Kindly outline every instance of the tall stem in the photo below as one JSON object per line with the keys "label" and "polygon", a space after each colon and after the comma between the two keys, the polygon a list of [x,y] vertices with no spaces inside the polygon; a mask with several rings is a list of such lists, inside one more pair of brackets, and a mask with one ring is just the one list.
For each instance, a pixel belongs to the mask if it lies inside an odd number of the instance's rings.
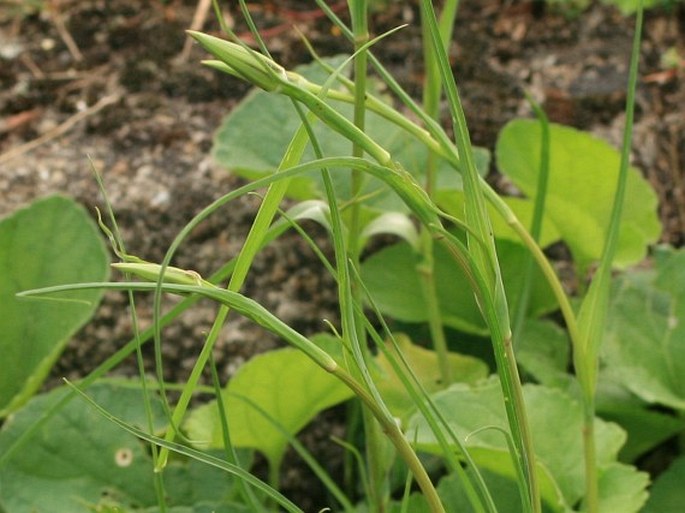
{"label": "tall stem", "polygon": [[[432,237],[426,228],[422,226],[421,233],[421,244],[422,260],[417,269],[419,274],[428,317],[428,324],[434,349],[438,355],[440,373],[442,384],[447,387],[453,380],[452,372],[448,357],[448,349],[441,311],[441,307],[437,292],[434,259],[434,243]],[[436,53],[433,47],[433,40],[429,37],[425,16],[422,16],[422,30],[423,34],[425,71],[423,101],[425,113],[439,123],[439,103],[441,91],[440,71],[436,59]],[[446,3],[441,14],[441,44],[446,47],[451,39],[452,29],[458,6],[458,0],[451,0]],[[425,166],[425,189],[429,197],[433,197],[436,186],[437,154],[429,149]]]}
{"label": "tall stem", "polygon": [[[365,128],[366,108],[367,73],[368,63],[366,50],[360,49],[369,41],[368,18],[368,0],[350,0],[350,10],[356,55],[354,59],[354,125],[363,132]],[[363,409],[362,413],[366,444],[366,452],[371,495],[370,499],[377,513],[385,512],[388,494],[382,448],[383,438],[378,424],[368,410]],[[364,175],[358,170],[351,170],[351,200],[349,232],[347,249],[352,265],[359,269],[361,231],[361,206],[357,199],[363,189]],[[363,352],[368,355],[364,323],[358,318],[354,325],[358,342]],[[355,302],[361,304],[361,294],[357,285],[353,282],[351,286],[351,293]],[[364,153],[363,147],[353,140],[352,153],[353,157],[362,157]]]}

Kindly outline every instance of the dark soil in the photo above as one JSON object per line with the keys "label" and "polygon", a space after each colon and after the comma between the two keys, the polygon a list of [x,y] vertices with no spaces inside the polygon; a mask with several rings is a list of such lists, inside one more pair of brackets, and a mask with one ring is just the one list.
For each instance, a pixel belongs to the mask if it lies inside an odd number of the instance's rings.
{"label": "dark soil", "polygon": [[[221,120],[249,90],[244,83],[200,66],[204,53],[195,46],[184,59],[184,30],[190,25],[197,1],[90,0],[57,2],[59,9],[0,11],[0,216],[48,193],[68,193],[89,208],[102,203],[85,156],[90,156],[102,172],[130,253],[155,261],[160,259],[181,227],[206,204],[240,183],[208,158],[214,132]],[[572,19],[537,2],[483,1],[462,3],[451,52],[474,143],[493,149],[499,128],[514,117],[531,115],[522,91],[527,90],[544,105],[552,120],[592,131],[619,146],[633,20],[610,8],[596,5]],[[664,70],[659,62],[670,47],[685,57],[685,9],[681,6],[671,12],[654,10],[647,15],[642,54],[633,158],[658,191],[664,231],[661,241],[682,246],[685,232],[685,61],[676,69]],[[310,249],[298,237],[286,236],[261,253],[244,290],[305,334],[325,329],[321,319],[336,320],[334,280],[322,273]],[[297,25],[323,56],[350,50],[312,2],[262,1],[250,5],[274,57],[288,68],[310,59],[293,26]],[[74,338],[51,376],[81,377],[130,339],[131,329],[125,296],[108,294],[95,319]],[[207,275],[238,251],[258,205],[256,198],[245,197],[198,229],[179,254],[176,264]],[[376,53],[413,95],[419,96],[422,71],[417,2],[379,2],[372,25],[377,34],[402,22],[411,26],[377,45]],[[164,352],[167,380],[183,381],[192,366],[214,312],[214,306],[203,303],[164,333]],[[226,327],[215,351],[224,380],[249,356],[279,345],[279,341],[235,317]],[[109,103],[64,132],[11,159],[7,155],[29,141],[53,132],[60,124],[104,99]],[[320,507],[316,492],[300,489],[300,504],[307,510]],[[225,12],[239,35],[248,31],[233,3]],[[303,483],[298,465],[285,473],[292,490]],[[308,430],[308,439],[326,439],[326,425]],[[137,374],[133,359],[116,369],[121,375]],[[141,303],[141,322],[150,323],[150,304]],[[218,34],[218,25],[210,16],[202,29]],[[66,35],[73,38],[77,51],[65,44]],[[344,1],[332,5],[344,17]],[[324,236],[314,229],[316,238],[325,247]]]}

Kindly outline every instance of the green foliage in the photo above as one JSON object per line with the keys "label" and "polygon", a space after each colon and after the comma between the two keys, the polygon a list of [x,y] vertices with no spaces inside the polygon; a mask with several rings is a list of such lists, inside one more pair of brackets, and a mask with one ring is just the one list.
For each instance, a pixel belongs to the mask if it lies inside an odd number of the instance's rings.
{"label": "green foliage", "polygon": [[6,363],[0,373],[0,418],[13,411],[26,401],[37,390],[73,334],[91,317],[102,295],[101,291],[77,291],[64,296],[65,301],[19,300],[14,294],[27,289],[80,281],[100,281],[107,278],[109,258],[98,230],[82,208],[66,197],[54,196],[40,200],[0,221],[0,267],[4,276],[0,283],[0,303],[2,307],[0,318],[0,353]]}
{"label": "green foliage", "polygon": [[[266,456],[273,467],[278,468],[285,450],[289,442],[288,435],[294,436],[320,412],[352,397],[352,392],[339,381],[319,367],[302,352],[292,348],[285,348],[258,355],[242,366],[226,387],[223,397],[231,428],[231,443],[237,447],[250,447],[258,450]],[[224,444],[216,403],[211,402],[193,411],[185,425],[193,442],[202,447],[220,447]]]}
{"label": "green foliage", "polygon": [[[571,251],[578,266],[583,269],[600,258],[607,232],[618,174],[620,155],[613,147],[589,134],[565,126],[550,124],[550,169],[545,216],[550,219]],[[656,242],[662,229],[657,214],[657,198],[655,192],[635,168],[631,168],[627,181],[626,202],[630,207],[625,210],[622,219],[615,265],[621,267],[636,264],[646,256],[648,245]],[[498,168],[527,196],[534,197],[536,192],[540,150],[540,123],[530,120],[514,120],[503,128],[497,141],[496,154]]]}
{"label": "green foliage", "polygon": [[[373,296],[376,303],[382,312],[398,320],[415,323],[428,321],[429,308],[422,295],[415,292],[421,289],[419,269],[423,257],[404,242],[387,247],[375,253],[362,263],[362,278]],[[470,288],[467,276],[455,263],[449,253],[437,245],[434,252],[434,270],[441,316],[445,325],[467,332],[484,335],[488,332],[481,312]],[[520,270],[526,250],[522,245],[500,239],[497,246],[502,262],[502,272],[505,288],[512,297],[517,297],[523,285]],[[532,317],[550,312],[556,305],[550,289],[540,275],[539,271],[535,269],[529,312]]]}
{"label": "green foliage", "polygon": [[[581,432],[583,424],[582,406],[569,395],[560,390],[526,384],[523,390],[529,414],[543,498],[552,511],[565,511],[583,497],[584,483],[584,468]],[[458,384],[434,395],[433,399],[459,437],[466,440],[467,447],[478,464],[502,476],[514,476],[507,444],[507,426],[499,386],[496,381],[490,380],[474,387]],[[596,419],[596,432],[599,466],[608,474],[599,484],[606,489],[599,491],[608,499],[616,495],[618,485],[614,477],[619,472],[626,479],[627,489],[620,489],[620,496],[627,494],[630,500],[621,498],[621,509],[604,509],[600,511],[637,512],[646,498],[647,477],[633,468],[616,463],[618,452],[626,438],[621,427]],[[416,443],[422,450],[439,451],[434,439],[421,416],[416,416],[410,424],[409,432],[416,430]]]}
{"label": "green foliage", "polygon": [[[261,86],[228,115],[216,135],[214,159],[250,182],[212,203],[184,227],[159,265],[117,252],[126,262],[117,267],[148,282],[105,283],[103,275],[85,276],[82,253],[68,253],[69,246],[89,247],[56,221],[67,207],[47,211],[47,228],[34,221],[0,226],[0,247],[46,254],[56,263],[64,253],[78,272],[51,277],[42,264],[22,268],[18,275],[36,277],[6,292],[10,301],[23,288],[47,287],[22,294],[97,298],[102,288],[154,293],[193,294],[219,302],[220,311],[169,418],[182,432],[167,427],[169,411],[153,396],[151,420],[146,418],[140,385],[103,383],[89,389],[94,403],[69,402],[64,389],[39,396],[9,418],[0,432],[0,510],[183,512],[274,510],[276,506],[300,512],[288,499],[247,472],[251,463],[234,450],[259,451],[266,457],[274,487],[285,451],[291,443],[346,511],[536,513],[586,511],[593,513],[636,513],[647,500],[648,475],[628,464],[684,428],[682,419],[651,405],[685,411],[682,297],[685,292],[685,251],[659,250],[652,268],[636,271],[629,267],[643,260],[660,233],[655,194],[634,168],[625,173],[631,121],[627,122],[623,159],[606,143],[569,127],[549,125],[549,145],[544,123],[517,119],[503,128],[496,146],[497,166],[525,197],[500,198],[482,178],[489,166],[488,153],[472,148],[446,48],[456,4],[448,0],[441,21],[428,0],[421,1],[429,95],[426,115],[367,52],[366,1],[350,1],[353,30],[339,24],[340,31],[354,42],[355,83],[331,75],[324,65],[310,65],[295,73],[244,46],[195,32],[190,34],[218,60],[205,62],[211,67]],[[241,292],[254,258],[264,245],[301,219],[323,225],[333,241],[341,327],[330,325],[334,334],[305,337]],[[226,290],[190,271],[169,266],[176,250],[193,229],[227,202],[265,187],[269,187],[242,251],[225,267],[233,272]],[[359,460],[358,486],[366,494],[356,508],[295,438],[321,411],[354,398],[362,405],[358,432],[351,423],[345,447]],[[215,385],[216,398],[186,414],[229,310],[248,318],[292,346],[254,357],[225,386]],[[602,261],[587,294],[583,286],[574,301],[583,305],[578,316],[542,249],[559,240],[569,248],[582,280],[597,261]],[[657,483],[650,511],[678,498],[682,466],[679,460]],[[476,351],[496,364],[497,376],[479,359],[447,351],[469,339],[488,336],[491,344]],[[550,170],[544,205],[539,241],[526,231],[533,221],[540,172]],[[443,87],[453,124],[454,141],[432,120]],[[395,319],[418,333],[427,323],[433,348],[424,348],[393,329]],[[422,122],[422,127],[374,93],[387,85]],[[362,251],[377,234],[391,234],[401,240],[367,256]],[[397,501],[407,471],[420,490]],[[82,302],[51,301],[58,319]],[[365,67],[368,59],[385,83],[370,85]],[[638,51],[634,50],[628,99],[633,97]],[[610,265],[622,270],[609,299]],[[298,202],[277,219],[285,193]],[[625,209],[619,230],[619,214],[621,183],[626,185]],[[600,378],[595,352],[606,334]],[[552,320],[559,305],[567,328]],[[136,437],[162,448],[149,452]],[[66,240],[62,248],[51,235],[58,231]],[[70,326],[57,338],[62,342],[76,329]],[[33,261],[11,256],[9,266]],[[229,441],[218,457],[202,450],[220,448]],[[341,57],[327,61],[333,68],[344,62]],[[87,284],[58,285],[67,281],[95,281]],[[90,231],[71,219],[79,234]],[[227,480],[219,469],[241,478]],[[153,434],[138,428],[151,422]],[[367,318],[365,307],[381,316]],[[365,443],[363,456],[354,442]],[[444,475],[437,487],[433,475]]]}
{"label": "green foliage", "polygon": [[604,358],[607,366],[621,383],[639,397],[648,402],[661,404],[685,411],[685,300],[685,251],[662,250],[655,260],[655,268],[651,270],[638,270],[622,275],[617,281],[605,345]]}
{"label": "green foliage", "polygon": [[[52,513],[88,513],[101,507],[123,511],[156,511],[157,498],[154,492],[151,458],[143,444],[100,415],[84,401],[76,400],[65,406],[41,424],[33,438],[0,468],[0,506],[10,513],[28,513],[48,510]],[[174,462],[165,476],[169,494],[169,506],[199,508],[203,502],[214,508],[230,500],[232,484],[222,472],[191,460]],[[94,385],[88,391],[97,402],[115,415],[135,425],[147,425],[141,390],[132,382],[113,382]],[[66,386],[36,397],[8,419],[0,432],[0,454],[4,453],[24,431],[31,428],[70,391]],[[165,425],[160,401],[153,400],[154,420],[158,429]]]}
{"label": "green foliage", "polygon": [[[292,136],[301,123],[289,99],[255,89],[234,109],[225,118],[215,136],[212,154],[216,161],[234,173],[249,180],[272,174],[278,166]],[[373,113],[368,113],[365,132],[385,148],[421,183],[425,180],[424,170],[428,152],[427,148],[395,124]],[[362,197],[369,196],[363,203],[374,212],[407,212],[407,207],[380,180],[372,178],[367,180],[361,193]],[[349,140],[322,123],[315,123],[314,130],[324,156],[335,156],[348,154],[351,148]],[[314,171],[303,177],[297,177],[289,184],[288,195],[300,200],[326,197],[320,172]],[[438,188],[442,190],[461,190],[461,177],[441,158],[438,162]],[[348,174],[341,170],[335,170],[332,175],[336,194],[343,203],[353,198]],[[319,64],[297,67],[299,73],[314,82],[323,82],[328,76]],[[479,167],[482,173],[487,170],[489,158],[487,150],[479,150],[477,154]],[[335,108],[350,120],[352,117],[353,106],[336,101]],[[313,151],[310,147],[301,159],[306,162],[315,159]],[[335,66],[343,62],[341,57],[326,61]]]}
{"label": "green foliage", "polygon": [[651,489],[650,497],[642,513],[678,513],[682,508],[685,503],[685,457],[680,457],[674,461],[666,471],[657,478]]}

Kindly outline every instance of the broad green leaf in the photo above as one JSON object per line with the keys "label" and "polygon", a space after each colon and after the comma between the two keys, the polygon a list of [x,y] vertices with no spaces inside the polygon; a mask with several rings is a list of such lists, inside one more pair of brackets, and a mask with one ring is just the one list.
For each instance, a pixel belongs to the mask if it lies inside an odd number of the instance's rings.
{"label": "broad green leaf", "polygon": [[517,362],[541,384],[553,387],[564,388],[571,378],[567,372],[570,358],[570,351],[569,340],[565,331],[555,324],[549,321],[532,319],[526,319],[520,338],[514,341]]}
{"label": "broad green leaf", "polygon": [[650,491],[650,496],[642,513],[680,513],[685,503],[685,457],[682,456],[673,462],[667,470],[656,479]]}
{"label": "broad green leaf", "polygon": [[109,258],[97,228],[83,209],[70,199],[58,195],[40,200],[0,221],[0,268],[2,272],[0,283],[0,303],[2,310],[0,317],[0,352],[5,363],[0,374],[0,417],[6,415],[28,400],[39,387],[72,335],[91,317],[102,295],[100,291],[79,291],[59,296],[71,301],[21,300],[14,295],[21,291],[45,286],[76,282],[103,281],[107,278]]}
{"label": "broad green leaf", "polygon": [[658,403],[685,411],[685,288],[685,251],[666,251],[656,261],[656,270],[637,270],[624,274],[618,279],[611,304],[603,356],[607,366],[620,382],[637,396],[650,403]]}
{"label": "broad green leaf", "polygon": [[[48,512],[53,513],[91,513],[95,507],[120,509],[113,511],[157,511],[157,501],[153,483],[153,465],[146,445],[105,418],[85,401],[77,396],[44,423],[33,437],[11,456],[0,469],[0,508],[12,513]],[[224,508],[235,495],[232,478],[220,470],[192,460],[182,461],[173,460],[167,467],[164,474],[165,490],[170,511],[187,512],[213,511],[242,511]],[[147,426],[142,392],[137,382],[109,381],[96,384],[85,390],[96,402],[116,417],[140,427]],[[0,432],[0,454],[4,453],[22,433],[31,427],[53,405],[71,391],[68,387],[61,387],[46,394],[38,395],[7,419]],[[162,429],[166,424],[161,402],[154,396],[152,403],[155,429]],[[197,509],[201,503],[206,503],[207,507]]]}
{"label": "broad green leaf", "polygon": [[[560,511],[582,498],[584,489],[584,468],[582,442],[583,415],[581,405],[561,390],[526,384],[524,393],[538,466],[542,497],[554,511]],[[514,474],[504,435],[500,430],[508,431],[501,390],[498,382],[493,379],[474,387],[458,384],[434,395],[433,399],[459,437],[464,440],[476,463],[496,473],[513,478]],[[595,423],[598,465],[603,468],[615,461],[618,451],[625,441],[625,433],[616,425],[597,419]],[[418,428],[417,441],[419,448],[431,451],[439,451],[438,446],[424,419],[418,415],[412,419],[408,432],[414,433],[414,428]]]}
{"label": "broad green leaf", "polygon": [[[215,136],[212,154],[216,161],[237,175],[250,179],[274,173],[292,136],[300,124],[300,119],[288,98],[258,90],[251,93],[226,117]],[[428,152],[426,147],[392,123],[369,111],[367,115],[365,132],[391,153],[393,158],[414,175],[421,183],[425,182],[424,170]],[[376,211],[406,211],[399,198],[375,177],[367,180],[361,196],[368,196],[363,203]],[[324,156],[350,155],[351,142],[319,122],[313,125]],[[303,177],[294,178],[288,191],[290,196],[297,199],[325,198],[322,180],[319,171]],[[443,160],[438,160],[437,171],[437,184],[439,189],[461,189],[461,176]],[[333,170],[333,181],[337,196],[343,201],[351,199],[349,173],[345,170]],[[328,76],[316,63],[296,69],[299,73],[316,83],[323,83]],[[489,152],[480,148],[476,153],[479,168],[483,173],[487,170],[489,162]],[[333,106],[351,120],[353,107],[336,101]],[[302,160],[309,161],[315,158],[313,151],[309,147]],[[342,62],[342,57],[336,57],[329,62],[335,67]]]}
{"label": "broad green leaf", "polygon": [[[413,372],[429,394],[442,388],[440,371],[437,352],[413,344],[409,338],[401,334],[395,337],[399,348]],[[380,392],[393,415],[400,418],[404,418],[415,409],[414,403],[394,371],[390,363],[383,353],[379,353],[376,360],[379,369],[382,374],[377,383]],[[449,353],[448,357],[455,381],[472,384],[488,376],[488,365],[476,358],[455,353]],[[400,361],[396,351],[392,343],[387,343],[387,350]]]}
{"label": "broad green leaf", "polygon": [[612,463],[601,471],[599,479],[599,513],[612,513],[616,512],[627,513],[635,513],[639,511],[647,499],[648,493],[646,489],[649,483],[649,477],[647,473],[638,471],[635,467],[618,463]]}
{"label": "broad green leaf", "polygon": [[[232,444],[238,447],[250,447],[261,451],[268,459],[273,467],[278,468],[289,439],[275,426],[274,422],[289,435],[295,435],[320,412],[351,397],[352,393],[345,385],[319,367],[300,351],[292,348],[284,348],[255,356],[239,369],[224,391],[223,398],[228,419]],[[223,445],[222,431],[216,403],[213,401],[192,411],[185,426],[192,440],[199,446],[219,447]],[[273,420],[268,419],[265,413]]]}
{"label": "broad green leaf", "polygon": [[[407,322],[426,322],[429,316],[421,292],[422,288],[417,268],[422,258],[407,243],[399,243],[388,247],[372,255],[362,263],[361,276],[381,311],[395,319]],[[446,250],[436,244],[434,256],[435,280],[443,321],[447,326],[464,331],[482,335],[487,334],[487,329],[466,276]],[[516,297],[522,286],[521,266],[526,252],[522,246],[503,239],[498,244],[498,249],[505,288],[509,297]],[[529,315],[534,316],[553,310],[557,304],[551,292],[538,270],[534,268]]]}
{"label": "broad green leaf", "polygon": [[[550,170],[545,215],[550,218],[568,246],[581,269],[600,258],[609,222],[617,180],[620,157],[619,153],[607,143],[588,134],[565,126],[550,124]],[[615,265],[625,266],[639,262],[645,257],[648,246],[658,239],[661,229],[657,213],[657,196],[648,183],[635,168],[630,168],[628,177],[625,202],[631,207],[624,210]],[[532,120],[515,120],[506,125],[500,133],[496,147],[497,166],[528,196],[535,197],[540,149],[540,123]]]}

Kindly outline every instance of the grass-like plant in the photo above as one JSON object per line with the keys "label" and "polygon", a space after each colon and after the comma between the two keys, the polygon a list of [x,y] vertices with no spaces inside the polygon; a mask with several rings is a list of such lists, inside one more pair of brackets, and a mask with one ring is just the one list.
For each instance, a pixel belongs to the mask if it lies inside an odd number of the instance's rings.
{"label": "grass-like plant", "polygon": [[[197,32],[190,33],[214,58],[204,64],[252,83],[266,94],[288,97],[296,127],[275,168],[208,205],[182,229],[158,265],[126,254],[111,207],[108,216],[111,230],[101,223],[121,261],[113,266],[125,274],[146,280],[62,285],[25,292],[24,296],[55,294],[71,290],[104,289],[152,292],[156,302],[154,323],[39,416],[8,446],[0,459],[0,469],[62,408],[131,352],[138,350],[148,429],[143,430],[93,401],[95,408],[116,425],[151,444],[157,505],[162,512],[168,508],[165,476],[172,452],[236,475],[237,502],[248,511],[301,510],[278,491],[280,463],[289,443],[304,457],[344,511],[419,511],[532,512],[573,510],[581,505],[585,511],[638,511],[645,499],[646,478],[630,466],[615,462],[621,435],[614,426],[595,418],[599,352],[608,316],[613,266],[619,254],[624,198],[637,187],[628,165],[642,17],[638,9],[628,88],[625,136],[608,223],[594,246],[576,243],[578,234],[561,223],[557,228],[586,269],[596,246],[602,247],[598,269],[577,312],[543,251],[547,214],[559,201],[552,188],[556,139],[581,137],[549,124],[536,103],[537,125],[513,124],[497,145],[500,167],[515,166],[507,156],[518,129],[537,141],[533,203],[526,207],[495,192],[482,177],[447,53],[458,2],[446,1],[439,16],[429,0],[420,1],[426,80],[422,106],[410,97],[372,54],[374,45],[394,32],[371,39],[367,1],[349,0],[351,27],[347,27],[321,0],[316,2],[351,42],[353,55],[340,61],[319,61],[328,78],[320,82],[284,68],[271,58],[241,1],[261,51],[252,50],[227,31],[228,40]],[[338,285],[340,324],[325,335],[307,338],[241,292],[257,253],[288,229],[296,229],[311,245]],[[364,440],[363,455],[349,442],[339,442],[359,459],[364,492],[360,507],[295,440],[295,433],[321,409],[351,398],[358,402]],[[432,348],[428,350],[410,343],[385,320],[395,312],[368,278],[369,265],[361,257],[367,240],[379,231],[398,235],[409,243],[391,248],[393,255],[410,255],[418,277],[413,295],[420,298]],[[171,265],[175,253],[194,228],[237,198],[267,188],[240,253],[209,279]],[[192,397],[200,390],[203,370],[213,367],[212,350],[231,310],[248,318],[295,348],[251,363],[222,390],[214,371],[213,404],[189,411]],[[219,309],[189,377],[174,405],[168,404],[161,353],[161,329],[202,296],[218,302]],[[525,343],[533,328],[543,329],[530,318],[531,304],[548,313],[550,300],[560,309],[573,352],[574,377],[562,370],[523,365],[516,356]],[[496,376],[487,381],[483,363],[455,353],[448,326],[452,323],[488,336],[494,357]],[[399,132],[424,152],[419,172],[372,130],[376,121]],[[446,272],[455,277],[451,287],[462,289],[478,319],[466,321],[451,311],[440,281]],[[299,219],[314,219],[328,229],[335,258],[330,263],[299,225]],[[245,447],[260,448],[270,464],[269,484],[250,475],[237,449]],[[143,374],[140,345],[154,340],[160,403]],[[513,289],[503,229],[523,256],[517,269],[520,283]],[[403,108],[396,108],[372,94],[371,79],[383,81]],[[162,294],[187,296],[169,312],[161,315]],[[281,208],[283,198],[294,191],[307,199],[286,213]],[[438,105],[445,98],[452,121],[448,131],[439,121]],[[266,396],[250,395],[257,378],[273,383]],[[288,372],[283,386],[275,368],[296,363],[300,372]],[[163,434],[155,431],[156,407],[161,408],[167,426]],[[439,472],[427,467],[423,452],[439,455]],[[523,385],[519,365],[544,385]],[[331,153],[330,135],[345,143],[348,152]],[[546,280],[542,301],[536,295],[535,272]],[[222,458],[199,449],[214,443],[223,448]],[[442,187],[444,176],[461,179],[458,189]],[[285,386],[301,391],[301,398],[280,396]],[[403,493],[392,475],[406,470]],[[580,454],[565,454],[566,435]],[[299,374],[315,381],[310,390],[298,380]],[[293,414],[283,413],[279,401],[286,401]],[[516,213],[528,215],[530,231]],[[378,198],[391,198],[386,209]],[[396,264],[386,252],[388,267]],[[411,111],[417,123],[400,109]]]}

